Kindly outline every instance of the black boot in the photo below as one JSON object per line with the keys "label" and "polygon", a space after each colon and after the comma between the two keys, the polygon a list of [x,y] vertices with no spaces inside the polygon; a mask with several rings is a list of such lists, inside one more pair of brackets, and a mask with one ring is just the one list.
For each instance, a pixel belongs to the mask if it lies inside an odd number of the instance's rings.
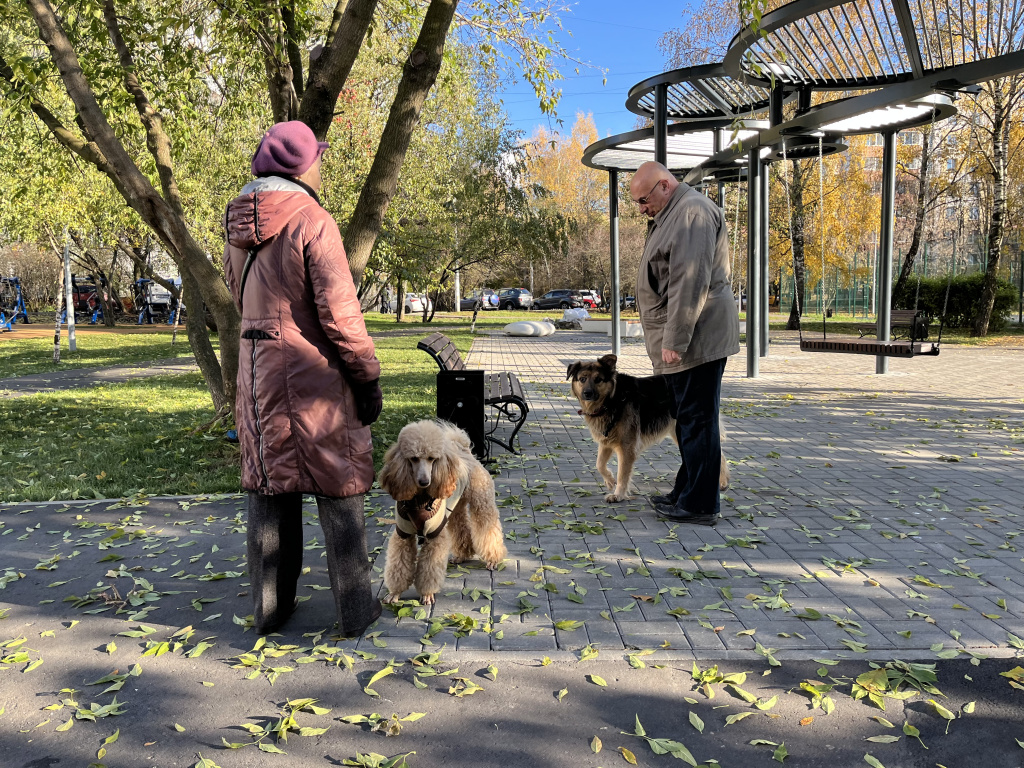
{"label": "black boot", "polygon": [[381,616],[382,603],[373,596],[370,580],[371,567],[368,555],[365,532],[363,494],[343,498],[317,497],[320,521],[324,531],[330,581],[335,601],[339,627],[343,636],[350,637],[360,635]]}
{"label": "black boot", "polygon": [[716,525],[720,516],[715,513],[705,514],[693,513],[676,505],[659,504],[655,504],[659,519],[670,522],[709,526]]}
{"label": "black boot", "polygon": [[660,506],[674,506],[677,498],[675,494],[670,493],[663,495],[653,495],[649,497],[650,502],[657,507]]}
{"label": "black boot", "polygon": [[297,582],[302,569],[301,493],[264,495],[249,491],[247,533],[247,558],[254,609],[254,626],[258,634],[266,634],[274,631],[284,624],[294,611]]}

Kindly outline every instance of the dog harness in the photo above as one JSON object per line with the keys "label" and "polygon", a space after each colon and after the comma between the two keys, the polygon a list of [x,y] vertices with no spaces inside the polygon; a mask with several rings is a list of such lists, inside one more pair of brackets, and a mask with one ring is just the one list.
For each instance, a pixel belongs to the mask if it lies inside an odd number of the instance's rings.
{"label": "dog harness", "polygon": [[460,478],[453,495],[445,499],[433,499],[430,506],[437,506],[431,516],[419,526],[416,521],[404,515],[401,503],[396,503],[396,532],[400,538],[407,539],[416,535],[421,546],[426,540],[435,539],[444,529],[451,513],[458,504],[468,484],[468,476]]}

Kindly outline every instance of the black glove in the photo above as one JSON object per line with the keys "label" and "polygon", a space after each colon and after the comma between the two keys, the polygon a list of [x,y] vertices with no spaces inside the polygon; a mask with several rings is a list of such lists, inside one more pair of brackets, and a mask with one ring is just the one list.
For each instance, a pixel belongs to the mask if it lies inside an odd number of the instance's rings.
{"label": "black glove", "polygon": [[376,422],[381,413],[383,405],[383,395],[379,383],[379,378],[369,382],[361,383],[353,383],[353,387],[356,403],[357,416],[364,426],[369,426]]}

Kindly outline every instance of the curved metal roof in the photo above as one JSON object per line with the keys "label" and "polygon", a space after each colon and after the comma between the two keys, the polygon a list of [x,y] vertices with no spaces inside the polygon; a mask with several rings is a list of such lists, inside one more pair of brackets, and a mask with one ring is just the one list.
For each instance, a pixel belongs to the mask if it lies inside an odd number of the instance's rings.
{"label": "curved metal roof", "polygon": [[667,84],[668,119],[697,119],[736,118],[767,109],[770,95],[768,88],[757,85],[751,85],[729,77],[720,62],[677,69],[648,78],[633,86],[627,95],[626,109],[641,116],[654,117],[656,86]]}
{"label": "curved metal roof", "polygon": [[[687,173],[687,181],[696,182],[710,171],[726,167],[730,163],[745,163],[750,149],[759,148],[763,159],[777,160],[782,158],[782,141],[787,141],[789,158],[816,156],[818,151],[816,136],[823,135],[833,151],[844,147],[838,137],[900,130],[927,125],[955,115],[957,111],[950,97],[943,94],[928,94],[906,99],[887,92],[929,87],[923,83],[907,83],[853,97],[824,103],[797,115],[785,123],[762,130],[745,142],[742,150],[735,146],[725,148],[700,166]],[[805,153],[801,156],[796,148],[799,143]]]}
{"label": "curved metal roof", "polygon": [[[719,143],[723,148],[735,140],[746,141],[757,135],[758,130],[767,127],[767,121],[744,121],[740,123],[738,133],[733,136],[733,120],[720,119],[673,124],[668,127],[667,148],[667,167],[672,171],[688,171],[699,166],[715,154],[715,133],[719,133]],[[645,162],[654,160],[655,144],[653,127],[611,136],[593,143],[585,149],[581,161],[589,167],[602,170],[634,171]]]}
{"label": "curved metal roof", "polygon": [[[763,16],[758,33],[746,27],[732,40],[724,62],[725,72],[750,84],[769,85],[772,75],[783,84],[821,89],[841,89],[875,87],[919,78],[945,69],[1006,56],[1024,50],[1024,20],[1020,0],[797,0]],[[1001,76],[996,61],[990,78]]]}

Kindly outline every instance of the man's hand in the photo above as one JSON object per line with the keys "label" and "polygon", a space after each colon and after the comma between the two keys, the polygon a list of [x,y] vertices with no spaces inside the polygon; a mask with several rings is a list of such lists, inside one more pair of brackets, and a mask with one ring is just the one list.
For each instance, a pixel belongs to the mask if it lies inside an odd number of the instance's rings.
{"label": "man's hand", "polygon": [[662,353],[662,359],[665,364],[673,364],[678,363],[681,359],[679,353],[669,349],[663,348]]}

